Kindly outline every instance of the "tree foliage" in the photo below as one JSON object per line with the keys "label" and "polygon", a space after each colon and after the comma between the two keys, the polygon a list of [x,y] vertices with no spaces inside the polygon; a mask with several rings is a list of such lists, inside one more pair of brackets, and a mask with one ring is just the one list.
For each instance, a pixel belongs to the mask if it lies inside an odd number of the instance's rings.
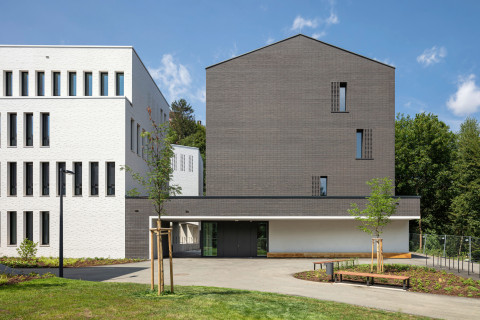
{"label": "tree foliage", "polygon": [[460,128],[458,135],[457,146],[458,146],[455,160],[453,165],[454,169],[454,185],[455,196],[453,200],[451,209],[452,213],[453,231],[459,235],[480,236],[480,126],[477,120],[471,118],[467,118]]}
{"label": "tree foliage", "polygon": [[395,162],[395,179],[397,195],[416,195],[421,196],[421,228],[424,232],[435,233],[448,233],[450,222],[449,215],[452,197],[452,164],[456,148],[455,135],[444,122],[440,121],[437,116],[430,113],[420,113],[413,118],[401,114],[397,115],[395,130],[396,137],[395,144],[396,157]]}
{"label": "tree foliage", "polygon": [[196,132],[196,126],[193,107],[184,99],[180,99],[180,100],[172,102],[171,107],[172,110],[170,118],[170,127],[172,130],[172,134],[169,136],[171,143],[178,144],[185,138],[192,135]]}
{"label": "tree foliage", "polygon": [[[164,123],[159,126],[152,117],[152,111],[149,106],[147,109],[152,127],[151,131],[142,132],[142,138],[146,138],[146,144],[143,151],[145,155],[144,159],[147,165],[148,169],[144,175],[135,171],[129,166],[121,167],[131,174],[133,178],[144,190],[153,204],[159,219],[165,214],[164,203],[169,200],[170,195],[175,195],[179,193],[181,188],[175,185],[170,185],[170,181],[172,176],[173,171],[171,165],[171,159],[173,155],[173,149],[167,138],[168,123]],[[136,189],[129,190],[127,194],[131,196],[137,196],[141,193]]]}
{"label": "tree foliage", "polygon": [[390,221],[390,216],[396,213],[397,199],[392,197],[394,188],[392,181],[386,177],[384,178],[375,178],[366,182],[371,188],[371,193],[369,197],[367,197],[367,204],[363,210],[360,209],[356,203],[352,203],[351,207],[348,211],[356,220],[361,222],[361,225],[357,228],[377,238],[382,234],[384,228]]}

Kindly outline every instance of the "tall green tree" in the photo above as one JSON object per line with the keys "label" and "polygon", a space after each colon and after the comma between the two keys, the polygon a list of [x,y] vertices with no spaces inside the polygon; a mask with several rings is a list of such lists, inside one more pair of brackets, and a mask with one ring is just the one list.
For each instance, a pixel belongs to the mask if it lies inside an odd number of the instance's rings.
{"label": "tall green tree", "polygon": [[449,212],[453,195],[452,180],[452,166],[455,150],[455,136],[444,122],[440,121],[437,116],[430,113],[419,113],[414,118],[401,114],[397,114],[395,129],[395,182],[397,195],[416,195],[421,196],[421,219],[417,227],[415,221],[409,228],[414,231],[433,233],[450,233],[450,225]]}
{"label": "tall green tree", "polygon": [[196,124],[195,120],[193,107],[184,99],[180,99],[180,100],[172,102],[171,107],[172,110],[170,118],[170,127],[172,130],[172,134],[169,135],[170,142],[176,144],[180,144],[181,140],[195,133],[196,129]]}
{"label": "tall green tree", "polygon": [[478,121],[472,118],[467,118],[462,124],[458,134],[456,158],[454,162],[454,177],[455,197],[453,200],[451,208],[452,212],[453,228],[454,233],[461,236],[480,236],[480,125]]}

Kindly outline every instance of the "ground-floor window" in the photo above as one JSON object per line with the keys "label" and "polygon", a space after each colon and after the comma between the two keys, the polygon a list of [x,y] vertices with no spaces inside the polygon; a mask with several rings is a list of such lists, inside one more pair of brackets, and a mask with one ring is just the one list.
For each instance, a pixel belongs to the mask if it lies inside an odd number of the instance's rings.
{"label": "ground-floor window", "polygon": [[267,230],[268,223],[266,222],[259,222],[257,228],[257,256],[266,256],[267,254],[268,249],[267,244],[268,243]]}
{"label": "ground-floor window", "polygon": [[203,232],[202,233],[203,237],[202,242],[203,246],[202,250],[203,252],[203,256],[217,256],[217,222],[203,222],[202,224],[202,228]]}
{"label": "ground-floor window", "polygon": [[49,227],[50,223],[49,218],[49,212],[43,211],[41,213],[41,245],[49,245]]}

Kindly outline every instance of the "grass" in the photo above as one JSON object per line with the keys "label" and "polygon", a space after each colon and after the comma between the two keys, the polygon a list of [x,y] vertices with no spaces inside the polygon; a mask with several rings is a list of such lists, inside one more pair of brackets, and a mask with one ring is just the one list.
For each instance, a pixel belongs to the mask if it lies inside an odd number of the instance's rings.
{"label": "grass", "polygon": [[[47,268],[52,267],[54,268],[59,266],[59,259],[55,257],[41,257],[30,259],[22,259],[18,257],[0,257],[0,264],[2,264],[12,268]],[[128,263],[139,262],[145,260],[137,259],[121,259],[99,258],[64,258],[64,267],[84,267],[104,265],[108,265]]]}
{"label": "grass", "polygon": [[[410,287],[409,291],[466,297],[475,298],[480,298],[480,280],[474,280],[469,278],[465,278],[448,272],[444,270],[440,271],[435,269],[422,266],[418,266],[402,264],[384,264],[385,274],[401,275],[406,276],[410,276]],[[304,280],[327,282],[330,278],[325,274],[325,270],[318,270],[316,271],[306,271],[294,274],[294,277]],[[345,267],[340,267],[340,270],[346,270],[367,273],[371,272],[369,263],[360,265]],[[399,280],[383,279],[375,279],[376,284],[387,284],[401,286],[403,282]],[[365,277],[346,276],[344,275],[342,279],[352,281],[366,283]]]}
{"label": "grass", "polygon": [[223,288],[203,287],[175,287],[175,293],[158,297],[150,291],[146,285],[126,283],[105,283],[55,278],[35,280],[4,286],[0,290],[0,319],[44,319],[61,318],[70,319],[80,318],[135,319],[153,318],[164,319],[351,319],[419,319],[416,317],[399,313],[394,313],[308,298]]}

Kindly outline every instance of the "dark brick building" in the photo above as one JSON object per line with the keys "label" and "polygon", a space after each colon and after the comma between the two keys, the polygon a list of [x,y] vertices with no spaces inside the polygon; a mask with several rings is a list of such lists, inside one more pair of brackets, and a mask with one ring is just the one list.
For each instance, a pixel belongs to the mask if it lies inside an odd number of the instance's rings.
{"label": "dark brick building", "polygon": [[[365,182],[373,178],[395,177],[394,123],[395,119],[395,68],[382,63],[302,35],[298,35],[206,68],[207,126],[207,142],[206,197],[177,197],[168,204],[170,221],[191,220],[202,221],[202,253],[206,256],[254,256],[290,253],[312,255],[333,254],[356,255],[369,251],[370,243],[369,236],[356,229],[357,224],[347,212],[351,202],[363,204],[370,191]],[[402,197],[399,201],[398,213],[385,231],[385,253],[408,253],[408,220],[419,218],[420,199],[416,197]],[[152,215],[144,199],[128,199],[127,204],[127,228],[139,226],[137,220],[142,220],[141,228],[147,228],[146,217]],[[138,250],[147,252],[147,237],[140,239],[133,230],[131,234],[143,247],[133,248],[126,256],[141,256]],[[134,215],[133,210],[142,211]]]}

